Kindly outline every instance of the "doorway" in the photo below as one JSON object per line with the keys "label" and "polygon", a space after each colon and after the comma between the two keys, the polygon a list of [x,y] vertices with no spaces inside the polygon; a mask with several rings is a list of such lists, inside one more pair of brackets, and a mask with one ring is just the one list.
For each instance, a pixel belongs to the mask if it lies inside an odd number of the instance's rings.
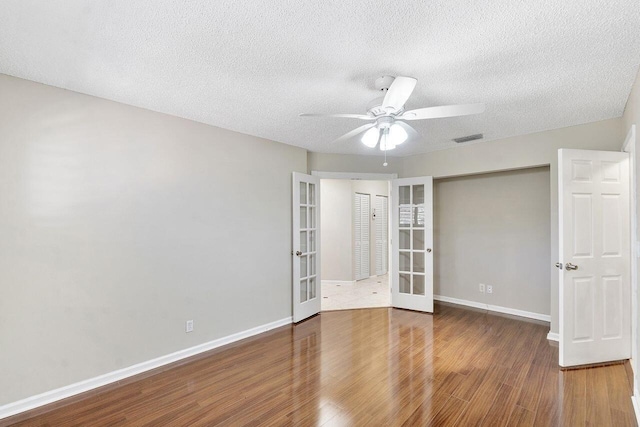
{"label": "doorway", "polygon": [[321,237],[321,260],[322,294],[321,311],[378,307],[389,307],[391,303],[391,296],[388,273],[389,269],[389,208],[390,184],[388,180],[332,179],[321,179],[321,201],[320,220],[323,226]]}

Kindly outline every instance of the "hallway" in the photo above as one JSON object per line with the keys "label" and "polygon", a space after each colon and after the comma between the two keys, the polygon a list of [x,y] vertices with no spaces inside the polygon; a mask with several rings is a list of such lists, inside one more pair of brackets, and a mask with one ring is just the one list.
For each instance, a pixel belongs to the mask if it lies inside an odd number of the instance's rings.
{"label": "hallway", "polygon": [[322,311],[353,309],[365,308],[386,307],[390,307],[390,291],[388,274],[387,274],[358,281],[353,284],[348,282],[343,283],[325,282],[322,283],[322,298],[321,307]]}

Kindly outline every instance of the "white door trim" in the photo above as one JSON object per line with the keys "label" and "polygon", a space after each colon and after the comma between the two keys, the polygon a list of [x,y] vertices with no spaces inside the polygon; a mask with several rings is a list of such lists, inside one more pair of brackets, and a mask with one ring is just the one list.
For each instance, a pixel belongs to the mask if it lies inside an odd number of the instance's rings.
{"label": "white door trim", "polygon": [[376,243],[375,248],[375,275],[383,275],[388,273],[388,251],[387,253],[389,239],[388,228],[388,218],[389,204],[388,206],[389,197],[385,195],[376,195],[375,196],[375,240]]}
{"label": "white door trim", "polygon": [[632,299],[631,303],[632,309],[632,357],[631,364],[634,375],[638,372],[638,359],[637,348],[638,344],[637,337],[638,323],[637,319],[638,307],[638,273],[637,266],[639,243],[637,233],[638,226],[637,219],[637,187],[636,178],[637,174],[636,165],[636,126],[635,124],[630,127],[621,150],[630,154],[630,192],[631,199],[630,204],[631,212],[630,216],[631,220],[631,291]]}

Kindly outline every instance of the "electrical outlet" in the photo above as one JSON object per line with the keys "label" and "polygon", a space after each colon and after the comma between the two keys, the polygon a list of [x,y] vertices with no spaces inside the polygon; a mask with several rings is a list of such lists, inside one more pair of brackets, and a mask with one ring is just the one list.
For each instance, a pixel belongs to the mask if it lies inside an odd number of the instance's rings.
{"label": "electrical outlet", "polygon": [[186,323],[185,331],[188,333],[193,331],[194,327],[194,323],[193,320],[187,320]]}
{"label": "electrical outlet", "polygon": [[492,290],[492,285],[487,285],[486,290],[486,291],[488,294],[492,294],[493,288]]}
{"label": "electrical outlet", "polygon": [[479,285],[479,292],[484,293],[485,293],[485,285],[481,283]]}

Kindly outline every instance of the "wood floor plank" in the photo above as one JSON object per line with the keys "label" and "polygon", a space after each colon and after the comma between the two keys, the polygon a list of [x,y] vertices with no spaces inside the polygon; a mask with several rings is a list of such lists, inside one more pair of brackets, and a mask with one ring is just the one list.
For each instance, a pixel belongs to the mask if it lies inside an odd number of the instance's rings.
{"label": "wood floor plank", "polygon": [[569,370],[560,372],[563,386],[562,424],[572,426],[583,426],[586,422],[586,369],[579,369],[577,370]]}
{"label": "wood floor plank", "polygon": [[[629,398],[628,400],[628,390],[630,386],[628,382],[626,368],[621,364],[607,366],[606,388],[607,388],[610,401],[610,406],[615,409],[625,412],[633,412],[633,408]],[[627,385],[622,383],[627,380]]]}
{"label": "wood floor plank", "polygon": [[541,393],[548,369],[546,353],[549,347],[545,339],[538,337],[537,344],[534,350],[535,354],[529,365],[528,372],[524,380],[524,384],[521,389],[521,394],[518,400],[518,405],[532,412],[536,411]]}
{"label": "wood floor plank", "polygon": [[502,386],[504,377],[508,369],[500,365],[495,365],[488,369],[486,375],[469,402],[468,406],[458,421],[460,425],[471,426],[476,426],[481,425],[484,419],[495,401]]}
{"label": "wood floor plank", "polygon": [[489,427],[493,427],[506,426],[510,417],[516,407],[516,403],[520,393],[520,389],[516,389],[504,383],[503,382],[500,389],[498,392],[496,397],[484,418],[482,421],[482,425]]}
{"label": "wood floor plank", "polygon": [[369,426],[374,425],[397,426],[431,425],[540,426],[636,426],[630,398],[632,393],[625,365],[617,365],[562,372],[558,367],[558,349],[547,342],[548,325],[437,303],[434,315],[385,308],[327,312],[296,325],[286,326],[209,352],[156,373],[93,393],[87,393],[84,398],[54,405],[50,409],[0,420],[0,425],[37,426],[177,425],[202,426],[270,425],[277,426]]}
{"label": "wood floor plank", "polygon": [[[530,427],[538,424],[534,423],[535,414],[532,412],[527,410],[520,406],[516,405],[510,417],[507,425],[515,427]],[[543,423],[539,425],[544,425]]]}
{"label": "wood floor plank", "polygon": [[611,413],[612,425],[617,426],[628,426],[637,427],[638,424],[633,413],[622,411],[612,408],[611,409]]}
{"label": "wood floor plank", "polygon": [[562,406],[562,394],[560,391],[561,384],[559,384],[559,373],[557,369],[552,368],[548,371],[544,384],[542,388],[537,410],[535,414],[535,425],[553,426],[560,425]]}
{"label": "wood floor plank", "polygon": [[604,371],[600,369],[585,369],[586,380],[586,419],[591,425],[605,427],[613,426],[612,422],[608,388],[600,385],[608,383]]}
{"label": "wood floor plank", "polygon": [[455,426],[462,425],[457,421],[470,403],[452,396],[451,396],[442,407],[440,410],[435,413],[429,423],[430,424],[436,426]]}

